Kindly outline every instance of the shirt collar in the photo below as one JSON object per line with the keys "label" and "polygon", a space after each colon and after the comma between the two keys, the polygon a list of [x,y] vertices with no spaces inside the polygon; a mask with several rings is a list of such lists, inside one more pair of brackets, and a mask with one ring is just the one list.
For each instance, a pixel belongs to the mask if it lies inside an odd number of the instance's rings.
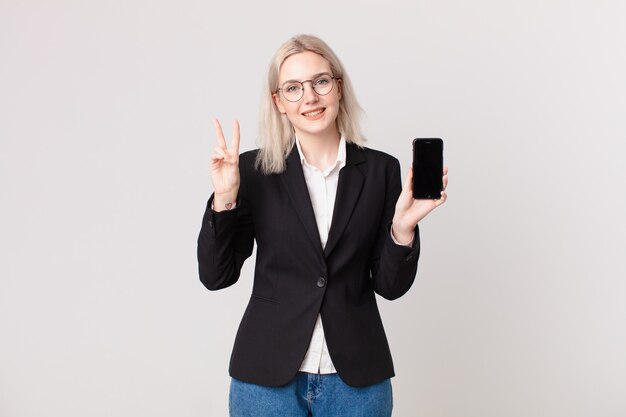
{"label": "shirt collar", "polygon": [[[331,166],[337,166],[338,162],[341,167],[345,166],[346,160],[346,142],[345,137],[341,133],[340,141],[338,147],[337,158],[336,162]],[[296,144],[300,159],[301,163],[304,164],[310,165],[306,160],[301,147],[299,140],[296,135]]]}

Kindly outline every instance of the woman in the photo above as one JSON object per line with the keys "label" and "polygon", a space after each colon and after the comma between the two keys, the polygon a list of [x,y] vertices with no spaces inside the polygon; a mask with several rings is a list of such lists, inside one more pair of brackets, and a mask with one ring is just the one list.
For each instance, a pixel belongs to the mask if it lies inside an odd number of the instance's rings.
{"label": "woman", "polygon": [[[211,291],[227,287],[237,282],[243,262],[251,255],[255,240],[257,248],[253,290],[236,337],[230,364],[230,416],[391,416],[392,398],[390,379],[395,373],[374,293],[393,300],[407,292],[415,278],[419,253],[418,222],[447,199],[444,190],[439,200],[416,200],[412,198],[412,171],[408,172],[402,188],[398,161],[389,155],[364,147],[358,125],[359,107],[341,62],[321,39],[303,34],[290,39],[278,50],[270,66],[261,119],[260,149],[239,155],[239,124],[234,122],[232,145],[229,149],[218,121],[214,120],[218,143],[211,158],[211,177],[214,189],[205,213],[198,243],[199,272],[202,283]],[[443,182],[447,186],[447,169],[443,171]]]}

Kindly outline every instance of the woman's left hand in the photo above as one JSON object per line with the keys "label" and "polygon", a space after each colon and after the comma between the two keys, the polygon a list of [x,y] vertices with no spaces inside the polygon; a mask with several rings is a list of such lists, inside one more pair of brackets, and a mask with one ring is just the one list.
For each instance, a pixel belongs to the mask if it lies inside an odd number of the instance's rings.
{"label": "woman's left hand", "polygon": [[445,202],[447,198],[446,190],[448,181],[448,168],[444,166],[443,173],[443,188],[440,199],[414,199],[412,190],[413,178],[413,170],[410,168],[404,183],[402,191],[396,203],[395,212],[392,224],[392,230],[394,238],[399,242],[410,242],[413,237],[416,225],[427,215],[433,210]]}

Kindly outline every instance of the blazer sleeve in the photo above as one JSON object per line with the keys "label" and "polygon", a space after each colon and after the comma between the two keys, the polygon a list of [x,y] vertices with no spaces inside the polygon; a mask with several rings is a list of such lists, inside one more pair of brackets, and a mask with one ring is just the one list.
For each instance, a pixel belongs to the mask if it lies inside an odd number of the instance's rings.
{"label": "blazer sleeve", "polygon": [[398,160],[394,158],[392,163],[388,164],[384,215],[381,223],[375,248],[370,264],[370,270],[374,291],[383,297],[390,300],[399,298],[409,290],[415,279],[420,251],[419,229],[416,224],[413,242],[411,247],[396,244],[392,239],[390,231],[396,203],[401,191],[400,166]]}
{"label": "blazer sleeve", "polygon": [[244,262],[252,254],[254,242],[254,233],[248,193],[246,163],[247,159],[242,154],[239,159],[240,185],[236,208],[228,211],[214,212],[211,208],[214,196],[210,197],[204,214],[198,240],[197,254],[199,266],[199,279],[208,290],[216,290],[228,287],[236,283],[239,278],[241,268]]}

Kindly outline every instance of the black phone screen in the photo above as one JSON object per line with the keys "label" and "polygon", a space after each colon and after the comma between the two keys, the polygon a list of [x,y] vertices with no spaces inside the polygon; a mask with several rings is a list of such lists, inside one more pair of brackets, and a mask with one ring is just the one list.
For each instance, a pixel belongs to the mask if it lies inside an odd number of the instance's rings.
{"label": "black phone screen", "polygon": [[415,139],[413,142],[413,197],[416,199],[440,199],[443,187],[442,179],[443,175],[443,139],[435,138],[427,139]]}

